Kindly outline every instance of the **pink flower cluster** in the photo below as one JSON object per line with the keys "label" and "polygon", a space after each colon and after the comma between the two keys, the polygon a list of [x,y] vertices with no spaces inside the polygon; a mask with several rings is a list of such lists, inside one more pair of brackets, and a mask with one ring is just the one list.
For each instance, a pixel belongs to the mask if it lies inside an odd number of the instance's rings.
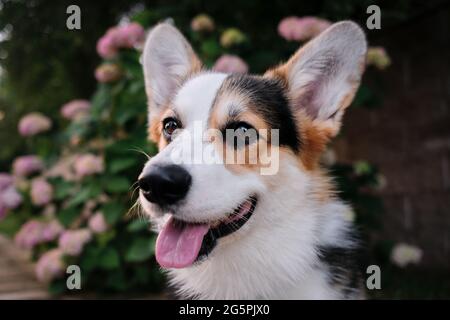
{"label": "pink flower cluster", "polygon": [[229,73],[247,73],[248,71],[248,65],[239,57],[234,55],[224,54],[216,61],[213,67],[213,70],[220,72]]}
{"label": "pink flower cluster", "polygon": [[46,173],[48,177],[62,177],[64,180],[69,181],[73,181],[77,180],[77,177],[75,171],[74,173],[73,164],[74,162],[77,157],[77,155],[62,155],[58,160],[58,161],[51,166]]}
{"label": "pink flower cluster", "polygon": [[47,204],[52,200],[53,194],[53,188],[51,184],[47,182],[47,180],[43,178],[37,178],[32,181],[31,186],[31,199],[33,204],[38,206],[42,206]]}
{"label": "pink flower cluster", "polygon": [[102,212],[97,212],[89,219],[88,224],[88,225],[90,229],[93,233],[101,233],[105,232],[108,228],[108,225],[106,221]]}
{"label": "pink flower cluster", "polygon": [[27,176],[33,173],[41,171],[43,168],[43,164],[41,160],[36,156],[32,155],[28,155],[26,156],[22,156],[15,159],[13,163],[13,173],[18,176]]}
{"label": "pink flower cluster", "polygon": [[85,154],[77,157],[74,162],[74,166],[75,172],[77,176],[82,177],[99,173],[103,172],[104,168],[104,163],[102,157],[91,154]]}
{"label": "pink flower cluster", "polygon": [[329,27],[331,24],[328,20],[322,19],[315,17],[300,17],[292,16],[284,18],[279,24],[278,27],[278,32],[280,36],[289,41],[305,41],[310,39],[316,36]]}
{"label": "pink flower cluster", "polygon": [[64,233],[60,236],[59,241],[59,247],[63,253],[72,256],[76,256],[80,255],[82,251],[85,244],[89,242],[92,238],[92,232],[88,229],[79,229],[77,230],[70,230],[64,231]]}
{"label": "pink flower cluster", "polygon": [[37,112],[33,112],[26,115],[20,119],[18,127],[19,133],[23,136],[33,136],[39,133],[47,131],[51,128],[51,123],[50,119],[42,114]]}
{"label": "pink flower cluster", "polygon": [[41,256],[36,265],[35,271],[37,279],[42,282],[47,283],[56,278],[61,277],[64,273],[66,266],[63,260],[63,253],[60,249],[56,248],[48,251]]}
{"label": "pink flower cluster", "polygon": [[97,67],[95,71],[95,77],[98,82],[103,83],[109,83],[114,82],[118,80],[122,77],[122,71],[118,65],[113,63],[104,63]]}
{"label": "pink flower cluster", "polygon": [[97,43],[97,51],[100,56],[106,59],[113,58],[118,54],[119,49],[124,48],[132,48],[140,44],[144,41],[145,36],[145,32],[143,28],[140,24],[136,23],[131,23],[121,26],[117,26],[109,29],[106,34],[101,37]]}
{"label": "pink flower cluster", "polygon": [[63,105],[61,109],[61,113],[64,118],[70,120],[74,120],[78,119],[87,115],[91,106],[90,102],[86,100],[78,99],[69,102]]}
{"label": "pink flower cluster", "polygon": [[64,228],[62,226],[57,220],[53,220],[49,222],[44,222],[36,220],[30,220],[22,225],[21,229],[16,233],[14,241],[20,248],[27,249],[31,249],[35,246],[39,244],[49,242],[57,239],[59,235],[63,232]]}
{"label": "pink flower cluster", "polygon": [[17,191],[13,184],[13,177],[6,173],[0,173],[0,221],[6,216],[8,209],[13,209],[19,206],[22,201],[22,197]]}
{"label": "pink flower cluster", "polygon": [[1,174],[0,172],[0,190],[3,190],[8,187],[12,185],[14,180],[12,176],[10,174],[2,172]]}

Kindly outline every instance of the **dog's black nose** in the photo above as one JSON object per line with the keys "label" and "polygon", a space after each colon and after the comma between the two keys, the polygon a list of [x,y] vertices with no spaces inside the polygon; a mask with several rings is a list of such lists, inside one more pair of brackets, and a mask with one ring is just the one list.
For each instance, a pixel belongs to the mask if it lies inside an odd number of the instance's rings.
{"label": "dog's black nose", "polygon": [[162,206],[174,204],[185,197],[190,187],[192,178],[190,174],[182,167],[177,165],[168,165],[164,166],[159,166],[154,168],[150,173],[138,180],[140,189],[147,200],[158,205]]}

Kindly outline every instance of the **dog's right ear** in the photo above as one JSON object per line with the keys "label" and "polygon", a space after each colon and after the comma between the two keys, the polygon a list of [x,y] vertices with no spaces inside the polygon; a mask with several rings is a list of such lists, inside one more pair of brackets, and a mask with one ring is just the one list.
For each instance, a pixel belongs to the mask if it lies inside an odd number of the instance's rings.
{"label": "dog's right ear", "polygon": [[168,23],[161,23],[152,29],[149,34],[146,41],[143,53],[143,64],[145,83],[145,87],[148,99],[149,111],[149,124],[152,125],[153,120],[157,117],[164,106],[173,95],[183,80],[191,73],[201,69],[201,64],[189,43],[177,29]]}

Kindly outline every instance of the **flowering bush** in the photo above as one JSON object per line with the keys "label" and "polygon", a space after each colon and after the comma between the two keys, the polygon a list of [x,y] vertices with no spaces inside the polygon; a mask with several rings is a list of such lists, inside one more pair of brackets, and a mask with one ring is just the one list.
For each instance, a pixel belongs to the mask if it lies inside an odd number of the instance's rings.
{"label": "flowering bush", "polygon": [[[30,143],[30,155],[18,157],[12,164],[12,175],[0,172],[0,220],[14,215],[20,219],[21,225],[15,236],[15,242],[22,248],[32,250],[36,265],[36,275],[39,280],[47,282],[54,293],[65,291],[64,271],[66,266],[73,264],[79,265],[82,271],[82,288],[100,291],[147,290],[158,290],[163,280],[154,259],[154,236],[149,230],[148,222],[127,213],[133,206],[133,183],[137,178],[147,155],[153,155],[157,148],[147,141],[147,111],[143,77],[139,57],[145,36],[144,27],[135,21],[110,28],[98,41],[96,50],[104,60],[93,73],[99,85],[90,102],[77,97],[60,107],[59,117],[51,119],[64,129],[42,137],[57,145],[56,151],[46,154]],[[252,70],[254,63],[246,62],[244,57],[249,51],[251,40],[242,30],[219,25],[209,16],[202,14],[195,17],[189,25],[191,39],[199,55],[207,66],[222,72],[246,73]],[[368,210],[359,200],[367,196],[361,191],[377,186],[379,174],[370,164],[344,165],[336,164],[331,151],[326,154],[326,161],[342,185],[344,199],[356,203],[355,212],[349,212],[348,217],[359,222],[379,211],[379,205]],[[317,35],[330,25],[329,21],[313,17],[289,17],[280,22],[278,32],[285,40],[304,41]],[[25,139],[33,139],[51,128],[52,122],[47,116],[32,112],[19,122],[19,132]],[[369,61],[380,68],[388,66],[379,49]],[[291,53],[275,55],[269,64],[274,65]],[[368,94],[357,97],[355,104],[366,104]],[[145,27],[151,27],[157,20],[141,20]]]}
{"label": "flowering bush", "polygon": [[[106,59],[94,72],[99,86],[91,101],[76,98],[60,107],[59,117],[32,112],[21,119],[18,125],[18,132],[29,142],[46,140],[57,145],[55,152],[45,153],[40,148],[41,144],[29,143],[30,154],[16,158],[12,165],[12,174],[0,172],[0,219],[17,218],[23,223],[15,234],[14,241],[21,248],[31,250],[36,261],[36,278],[48,284],[54,293],[65,291],[65,267],[71,264],[79,265],[82,271],[83,288],[99,291],[112,291],[145,289],[147,291],[158,290],[162,279],[153,257],[154,235],[150,232],[148,222],[127,213],[132,206],[132,186],[138,175],[145,157],[141,153],[153,154],[155,148],[146,142],[146,101],[138,49],[144,39],[144,29],[139,23],[130,23],[111,28],[98,42],[97,49],[100,56]],[[41,135],[52,127],[52,122],[63,129],[52,134]]]}

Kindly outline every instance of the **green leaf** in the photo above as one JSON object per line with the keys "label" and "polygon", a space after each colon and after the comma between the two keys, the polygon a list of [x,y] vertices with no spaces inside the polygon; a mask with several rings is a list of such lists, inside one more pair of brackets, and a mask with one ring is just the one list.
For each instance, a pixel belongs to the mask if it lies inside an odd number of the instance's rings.
{"label": "green leaf", "polygon": [[70,195],[74,187],[74,184],[63,180],[56,182],[55,184],[55,188],[54,199],[59,200],[61,200],[65,198]]}
{"label": "green leaf", "polygon": [[84,187],[69,201],[68,206],[69,207],[73,207],[78,205],[82,203],[91,198],[94,198],[98,196],[102,191],[100,186],[96,183],[92,183]]}
{"label": "green leaf", "polygon": [[112,202],[105,204],[102,209],[103,214],[105,217],[106,222],[111,225],[112,225],[117,222],[120,217],[124,214],[125,210],[123,205],[117,202]]}
{"label": "green leaf", "polygon": [[134,158],[116,158],[111,161],[109,167],[110,172],[115,174],[116,173],[120,172],[133,166],[137,163],[137,159],[136,157]]}
{"label": "green leaf", "polygon": [[88,244],[85,248],[80,260],[80,264],[81,270],[88,272],[94,269],[98,264],[98,258],[101,252],[101,249],[91,244]]}
{"label": "green leaf", "polygon": [[137,219],[128,224],[128,225],[126,229],[130,232],[136,232],[150,228],[149,227],[149,223],[147,220],[141,219]]}
{"label": "green leaf", "polygon": [[68,207],[70,208],[62,209],[58,214],[58,218],[61,223],[64,227],[69,227],[72,223],[79,215],[79,210],[74,207]]}
{"label": "green leaf", "polygon": [[101,252],[98,258],[98,265],[99,267],[107,270],[111,270],[119,267],[120,265],[120,258],[118,253],[116,249],[110,247],[108,248],[107,248]]}
{"label": "green leaf", "polygon": [[155,245],[155,237],[143,237],[135,239],[126,253],[125,260],[129,262],[141,262],[146,260],[151,257],[154,253]]}
{"label": "green leaf", "polygon": [[127,283],[125,275],[123,270],[119,269],[118,269],[113,272],[110,272],[106,281],[106,285],[115,290],[122,291],[123,291],[127,289]]}
{"label": "green leaf", "polygon": [[94,118],[98,118],[102,112],[106,109],[111,102],[111,91],[109,86],[105,84],[101,84],[92,99],[91,107],[91,111]]}
{"label": "green leaf", "polygon": [[218,42],[212,39],[210,40],[208,40],[202,43],[201,48],[201,52],[208,57],[213,58],[211,57],[215,57],[220,54],[221,48]]}
{"label": "green leaf", "polygon": [[131,185],[128,179],[124,177],[116,176],[112,176],[104,180],[104,187],[106,191],[113,193],[124,192],[129,190],[131,186]]}
{"label": "green leaf", "polygon": [[59,295],[65,292],[67,288],[64,280],[58,280],[50,283],[48,287],[48,290],[51,295]]}
{"label": "green leaf", "polygon": [[100,247],[105,247],[111,240],[115,238],[116,234],[116,230],[112,229],[105,232],[98,234],[97,235],[97,240],[99,244]]}

